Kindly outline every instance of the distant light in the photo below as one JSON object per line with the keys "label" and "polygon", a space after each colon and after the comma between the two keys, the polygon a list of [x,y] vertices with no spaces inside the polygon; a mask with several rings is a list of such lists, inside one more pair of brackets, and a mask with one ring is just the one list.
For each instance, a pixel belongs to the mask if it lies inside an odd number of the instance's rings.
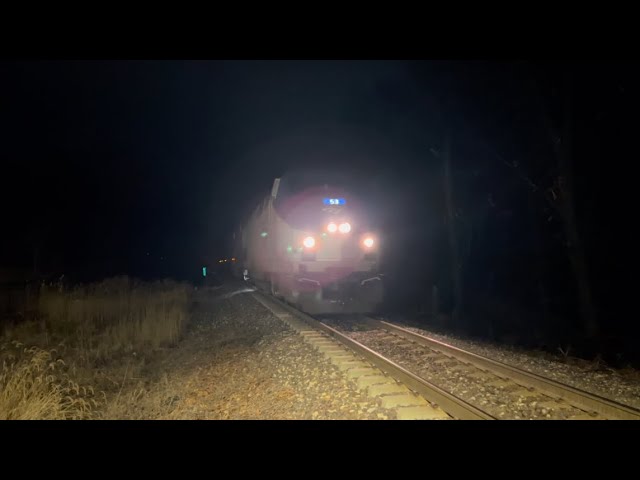
{"label": "distant light", "polygon": [[339,227],[339,231],[342,233],[349,233],[351,230],[351,225],[348,223],[341,223]]}
{"label": "distant light", "polygon": [[207,273],[207,268],[208,267],[204,266],[202,268],[202,273],[203,277],[206,277]]}
{"label": "distant light", "polygon": [[314,247],[315,243],[315,239],[313,237],[309,236],[310,237],[306,237],[303,241],[303,245],[307,248],[311,248]]}
{"label": "distant light", "polygon": [[324,238],[325,237],[327,237],[327,233],[326,232],[322,232],[321,236]]}
{"label": "distant light", "polygon": [[287,246],[287,252],[290,252],[288,253],[292,252],[293,249],[291,245]]}
{"label": "distant light", "polygon": [[263,238],[268,236],[268,233],[267,232],[263,232],[259,235],[261,235],[262,238],[263,236]]}
{"label": "distant light", "polygon": [[223,263],[223,260],[219,260],[218,263]]}
{"label": "distant light", "polygon": [[369,248],[373,247],[374,243],[374,239],[369,237],[363,241],[363,243],[365,246],[365,247]]}
{"label": "distant light", "polygon": [[234,262],[236,261],[236,258],[234,257],[232,257],[231,261]]}
{"label": "distant light", "polygon": [[330,233],[334,233],[338,230],[338,226],[334,223],[332,222],[327,225],[327,229]]}

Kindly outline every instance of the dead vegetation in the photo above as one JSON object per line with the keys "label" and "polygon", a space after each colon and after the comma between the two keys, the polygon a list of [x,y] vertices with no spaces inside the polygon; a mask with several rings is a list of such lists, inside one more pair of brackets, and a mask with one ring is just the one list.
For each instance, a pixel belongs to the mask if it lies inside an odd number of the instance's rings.
{"label": "dead vegetation", "polygon": [[124,401],[136,401],[135,395],[121,395],[126,381],[136,377],[149,357],[162,350],[176,345],[185,330],[189,317],[190,287],[170,281],[151,283],[136,282],[124,276],[64,291],[58,288],[42,288],[39,295],[37,313],[31,318],[6,329],[0,340],[0,358],[2,365],[0,376],[0,419],[73,419],[98,418],[115,403],[120,404]]}

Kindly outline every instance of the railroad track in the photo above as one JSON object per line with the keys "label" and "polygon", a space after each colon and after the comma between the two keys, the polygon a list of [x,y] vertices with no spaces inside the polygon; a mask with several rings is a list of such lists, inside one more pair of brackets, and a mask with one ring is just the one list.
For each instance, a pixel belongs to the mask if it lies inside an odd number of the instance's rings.
{"label": "railroad track", "polygon": [[[433,370],[443,369],[448,373],[454,373],[488,390],[492,388],[499,389],[502,396],[525,405],[527,399],[539,409],[543,408],[548,412],[544,418],[575,419],[605,419],[640,420],[640,410],[524,370],[459,348],[414,332],[385,321],[365,317],[364,322],[379,332],[386,332],[387,336],[379,336],[372,342],[376,350],[386,350],[381,343],[392,345],[396,351],[406,351],[419,352],[422,357],[428,359],[427,366]],[[413,371],[424,371],[425,367],[423,363],[423,368],[407,368]],[[351,333],[351,336],[361,337],[366,336]],[[484,409],[491,412],[492,408],[488,406]],[[500,415],[494,411],[494,416]]]}
{"label": "railroad track", "polygon": [[[371,334],[366,332],[346,332],[329,324],[332,320],[315,318],[271,296],[256,292],[255,298],[304,337],[306,341],[323,353],[361,387],[375,395],[382,393],[382,405],[399,407],[399,418],[422,418],[447,418],[471,420],[514,419],[536,418],[590,420],[613,419],[640,420],[640,410],[489,358],[478,355],[419,334],[385,321],[366,317],[358,317],[358,321],[367,325],[377,335],[371,340]],[[454,393],[463,380],[479,386],[484,391],[499,391],[502,402],[535,406],[543,415],[535,416],[504,414],[491,403],[475,396]],[[415,361],[407,360],[398,351],[410,352]],[[437,381],[438,378],[450,377],[446,382]],[[398,384],[389,384],[389,377]],[[406,395],[407,388],[413,396]]]}
{"label": "railroad track", "polygon": [[[352,338],[279,300],[259,292],[254,292],[254,298],[303,336],[306,341],[328,356],[330,360],[354,380],[358,386],[373,396],[379,396],[384,407],[397,409],[399,419],[449,419],[480,420],[495,419],[489,413],[442,389],[408,370]],[[344,348],[336,345],[341,344]]]}

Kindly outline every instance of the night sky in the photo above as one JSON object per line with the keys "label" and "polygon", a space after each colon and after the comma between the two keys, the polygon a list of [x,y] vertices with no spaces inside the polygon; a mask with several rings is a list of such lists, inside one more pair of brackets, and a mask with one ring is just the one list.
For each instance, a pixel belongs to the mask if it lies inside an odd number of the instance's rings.
{"label": "night sky", "polygon": [[204,258],[228,254],[226,242],[240,215],[254,199],[268,191],[273,178],[291,166],[349,162],[352,166],[384,165],[379,147],[392,145],[368,116],[384,114],[370,103],[382,87],[407,81],[406,67],[396,63],[373,62],[78,62],[2,63],[2,91],[1,127],[3,164],[8,169],[3,190],[5,205],[15,205],[7,211],[12,234],[3,238],[3,263],[31,264],[34,246],[40,248],[40,259],[44,269],[73,270],[98,277],[119,272],[147,275],[184,275]]}
{"label": "night sky", "polygon": [[[388,266],[393,275],[406,275],[411,284],[432,283],[445,267],[437,252],[447,250],[443,235],[442,154],[444,133],[451,131],[454,191],[461,219],[468,219],[473,230],[468,283],[488,284],[483,274],[494,265],[510,265],[509,270],[492,272],[493,278],[503,278],[503,295],[527,303],[523,290],[508,292],[509,279],[531,277],[534,231],[539,231],[548,285],[567,284],[560,225],[539,191],[533,194],[529,180],[543,191],[553,183],[552,142],[540,117],[541,105],[554,121],[561,119],[565,72],[571,73],[574,100],[574,161],[578,218],[600,307],[613,312],[628,263],[623,252],[633,250],[631,235],[633,182],[630,174],[636,155],[638,75],[634,64],[548,64],[532,62],[434,61],[264,61],[53,61],[0,63],[0,127],[3,209],[0,265],[31,268],[37,250],[39,271],[66,274],[83,281],[123,273],[144,278],[193,278],[200,266],[230,254],[230,234],[257,200],[269,192],[273,178],[294,167],[349,168],[361,173],[360,183],[386,232],[392,249]],[[477,229],[471,218],[485,218]]]}

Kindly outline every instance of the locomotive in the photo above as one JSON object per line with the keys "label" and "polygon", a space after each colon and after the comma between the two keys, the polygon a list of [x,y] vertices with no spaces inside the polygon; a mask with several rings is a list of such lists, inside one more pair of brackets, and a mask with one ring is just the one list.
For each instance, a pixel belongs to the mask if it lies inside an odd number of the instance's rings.
{"label": "locomotive", "polygon": [[262,290],[287,302],[308,313],[374,313],[383,300],[383,276],[379,271],[381,259],[381,236],[371,226],[369,211],[358,196],[336,183],[323,182],[306,175],[292,175],[274,179],[271,193],[261,201],[234,235],[234,254],[237,259],[234,265],[236,274],[253,283]]}

